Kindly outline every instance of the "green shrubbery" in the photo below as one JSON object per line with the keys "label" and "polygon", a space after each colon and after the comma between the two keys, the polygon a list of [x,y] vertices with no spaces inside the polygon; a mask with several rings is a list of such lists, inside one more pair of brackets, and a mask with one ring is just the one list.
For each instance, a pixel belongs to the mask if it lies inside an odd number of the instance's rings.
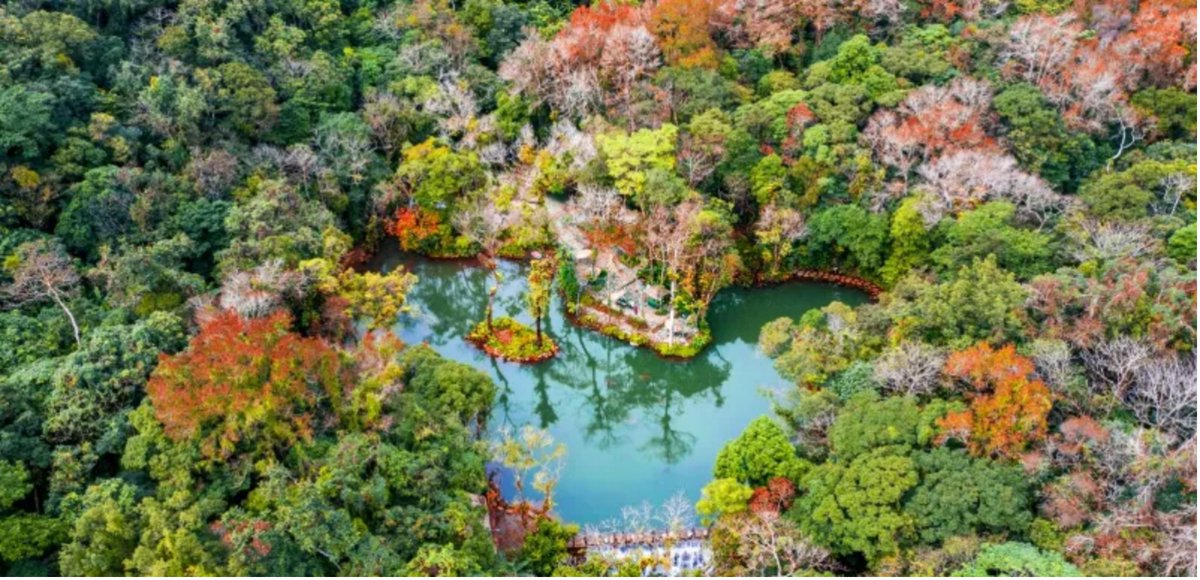
{"label": "green shrubbery", "polygon": [[468,335],[468,340],[492,356],[515,362],[531,363],[546,360],[553,357],[558,351],[558,346],[549,335],[544,335],[540,344],[534,329],[508,317],[494,319],[490,329],[486,320],[476,325]]}

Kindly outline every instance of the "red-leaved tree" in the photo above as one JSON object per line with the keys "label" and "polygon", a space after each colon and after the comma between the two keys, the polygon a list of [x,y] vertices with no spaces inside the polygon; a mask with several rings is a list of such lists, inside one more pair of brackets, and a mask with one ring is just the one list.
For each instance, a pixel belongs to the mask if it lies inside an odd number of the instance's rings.
{"label": "red-leaved tree", "polygon": [[340,400],[339,357],[335,350],[319,339],[302,337],[290,331],[291,317],[281,312],[265,318],[246,320],[232,312],[226,311],[206,321],[185,351],[175,355],[163,355],[147,386],[149,398],[167,436],[177,441],[199,438],[203,454],[210,459],[227,460],[249,447],[261,452],[268,452],[308,438],[325,426],[314,424],[315,411],[326,399]]}
{"label": "red-leaved tree", "polygon": [[1015,347],[1011,344],[998,349],[982,342],[965,350],[954,353],[947,359],[945,374],[962,381],[970,387],[970,408],[964,411],[950,413],[938,422],[944,438],[953,437],[964,440],[974,454],[1009,457],[1017,457],[1033,442],[1044,438],[1047,427],[1047,417],[1052,405],[1051,393],[1042,381],[1034,377],[1035,367],[1033,361],[1016,353]]}

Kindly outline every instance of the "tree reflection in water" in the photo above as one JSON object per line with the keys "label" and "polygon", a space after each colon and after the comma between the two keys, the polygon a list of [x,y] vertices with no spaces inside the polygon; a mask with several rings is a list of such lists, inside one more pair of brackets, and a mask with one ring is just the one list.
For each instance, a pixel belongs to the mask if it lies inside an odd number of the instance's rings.
{"label": "tree reflection in water", "polygon": [[[758,393],[761,387],[782,388],[787,385],[755,348],[758,331],[764,323],[780,316],[798,316],[808,309],[823,306],[835,298],[854,303],[861,300],[828,287],[814,285],[775,289],[729,291],[719,296],[710,312],[715,342],[696,358],[685,361],[667,361],[650,352],[575,326],[565,319],[562,305],[556,300],[546,321],[546,330],[561,345],[558,357],[537,365],[519,365],[490,359],[463,339],[485,315],[487,293],[493,281],[492,272],[473,261],[435,261],[384,253],[367,267],[387,271],[401,263],[420,277],[408,298],[414,312],[402,316],[394,330],[406,342],[428,342],[444,355],[486,371],[496,380],[497,392],[489,427],[493,430],[534,425],[548,430],[569,449],[559,491],[564,516],[586,524],[610,517],[622,506],[648,499],[661,502],[681,487],[694,495],[711,476],[712,462],[721,445],[738,434],[754,417],[769,412],[769,403]],[[503,281],[496,296],[495,314],[533,323],[525,309],[526,265],[508,261],[498,262]],[[753,292],[757,299],[744,299]]]}

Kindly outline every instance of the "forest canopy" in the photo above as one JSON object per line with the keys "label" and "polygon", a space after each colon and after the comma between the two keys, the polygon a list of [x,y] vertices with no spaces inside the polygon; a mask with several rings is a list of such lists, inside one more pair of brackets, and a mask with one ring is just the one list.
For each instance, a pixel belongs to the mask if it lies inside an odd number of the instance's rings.
{"label": "forest canopy", "polygon": [[419,278],[407,270],[371,271],[366,259],[386,246],[434,258],[535,259],[525,303],[533,329],[494,313],[490,293],[478,341],[527,362],[555,355],[542,321],[560,301],[581,325],[673,357],[697,356],[711,341],[706,314],[726,287],[820,278],[866,290],[874,300],[856,307],[837,303],[765,324],[758,345],[789,386],[713,459],[712,482],[697,493],[714,575],[1196,575],[1196,5],[1194,0],[459,0],[5,0],[0,6],[0,570],[20,575],[606,575],[655,569],[567,553],[578,527],[554,519],[550,500],[527,510],[516,546],[497,541],[487,507],[493,380],[481,371],[389,334]]}

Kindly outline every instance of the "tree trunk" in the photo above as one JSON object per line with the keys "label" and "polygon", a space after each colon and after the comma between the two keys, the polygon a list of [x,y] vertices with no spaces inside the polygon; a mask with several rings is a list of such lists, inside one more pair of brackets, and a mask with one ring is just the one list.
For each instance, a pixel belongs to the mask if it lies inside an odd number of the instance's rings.
{"label": "tree trunk", "polygon": [[674,343],[676,310],[675,305],[675,299],[677,282],[674,278],[671,281],[669,296],[670,304],[670,310],[668,322],[668,344],[673,345]]}
{"label": "tree trunk", "polygon": [[486,311],[486,324],[490,334],[493,330],[493,305],[496,293],[498,289],[495,285],[493,288],[489,290]]}
{"label": "tree trunk", "polygon": [[81,346],[81,339],[80,330],[76,320],[72,313],[64,302],[60,297],[58,293],[53,287],[47,286],[51,297],[54,301],[64,312],[68,318],[72,327],[77,346]]}
{"label": "tree trunk", "polygon": [[541,347],[543,343],[542,324],[542,317],[538,315],[535,319],[535,324],[537,345]]}

